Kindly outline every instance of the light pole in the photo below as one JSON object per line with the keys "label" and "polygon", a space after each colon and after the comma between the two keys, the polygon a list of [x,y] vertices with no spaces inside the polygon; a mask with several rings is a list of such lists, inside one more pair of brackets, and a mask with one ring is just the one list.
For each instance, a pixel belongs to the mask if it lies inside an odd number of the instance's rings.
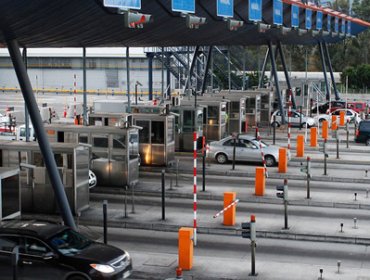
{"label": "light pole", "polygon": [[139,104],[137,102],[137,92],[138,86],[142,86],[142,84],[138,81],[136,81],[135,86],[135,105]]}

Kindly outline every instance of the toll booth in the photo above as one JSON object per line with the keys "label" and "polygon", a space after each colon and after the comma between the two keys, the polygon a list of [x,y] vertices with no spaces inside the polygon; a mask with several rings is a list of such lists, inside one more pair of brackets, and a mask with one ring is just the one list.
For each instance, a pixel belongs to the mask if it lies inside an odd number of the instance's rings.
{"label": "toll booth", "polygon": [[[130,116],[134,125],[142,128],[139,134],[139,143],[140,165],[166,166],[174,162],[175,142],[175,116],[166,114],[135,113]],[[105,125],[115,125],[113,122],[119,120],[121,116],[126,116],[126,114],[103,113],[101,114],[90,114],[90,123],[96,123],[95,119],[97,119]],[[152,107],[153,106],[140,106],[141,110]]]}
{"label": "toll booth", "polygon": [[0,167],[0,221],[8,219],[12,219],[17,217],[21,215],[21,195],[19,179],[19,168],[10,168]]}
{"label": "toll booth", "polygon": [[176,114],[175,118],[176,120],[175,122],[176,126],[175,147],[176,151],[193,151],[194,147],[193,142],[193,133],[196,132],[198,133],[198,148],[201,147],[202,143],[203,131],[203,125],[205,122],[205,118],[207,111],[205,105],[198,105],[195,109],[194,104],[190,104],[189,102],[182,102],[181,105],[171,106],[170,110]]}
{"label": "toll booth", "polygon": [[[21,192],[21,196],[22,212],[50,214],[58,213],[57,205],[54,193],[44,161],[37,142],[28,142],[26,146],[24,142],[18,141],[4,141],[0,143],[1,167],[21,168],[19,177]],[[51,143],[52,148],[57,166],[71,209],[74,214],[78,214],[89,207],[89,159],[91,154],[91,150],[90,146],[70,143]]]}
{"label": "toll booth", "polygon": [[[92,155],[90,164],[92,171],[96,174],[97,180],[97,185],[102,186],[124,187],[134,185],[138,182],[139,172],[139,157],[138,128],[133,127],[113,126],[114,127],[99,125],[92,126],[70,125],[46,125],[45,128],[47,132],[50,142],[83,143],[91,145],[91,151]],[[103,123],[106,121],[103,118]]]}

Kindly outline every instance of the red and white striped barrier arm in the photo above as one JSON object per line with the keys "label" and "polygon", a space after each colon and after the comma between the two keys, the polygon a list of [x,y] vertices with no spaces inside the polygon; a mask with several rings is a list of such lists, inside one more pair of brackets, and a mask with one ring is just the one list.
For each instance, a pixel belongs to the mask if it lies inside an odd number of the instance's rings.
{"label": "red and white striped barrier arm", "polygon": [[213,216],[213,218],[216,218],[222,214],[233,206],[237,204],[239,201],[239,199],[237,199],[234,201],[222,210]]}
{"label": "red and white striped barrier arm", "polygon": [[194,199],[193,204],[193,208],[194,216],[193,220],[194,240],[194,244],[196,247],[197,243],[197,137],[197,132],[193,132],[193,144],[194,142],[193,151],[193,195]]}
{"label": "red and white striped barrier arm", "polygon": [[267,170],[265,158],[262,145],[261,140],[261,139],[258,127],[256,127],[257,141],[258,139],[259,145],[259,146],[261,154],[262,161],[265,171],[265,175],[267,179],[268,176],[268,172]]}

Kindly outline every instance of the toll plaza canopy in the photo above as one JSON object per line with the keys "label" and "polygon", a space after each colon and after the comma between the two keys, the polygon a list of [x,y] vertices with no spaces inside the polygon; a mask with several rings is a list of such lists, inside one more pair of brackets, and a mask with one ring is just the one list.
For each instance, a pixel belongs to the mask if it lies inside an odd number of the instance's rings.
{"label": "toll plaza canopy", "polygon": [[[319,42],[334,43],[350,36],[355,36],[369,27],[369,23],[349,16],[326,7],[296,0],[151,0],[61,0],[55,1],[43,0],[3,0],[0,3],[0,27],[2,31],[0,35],[0,43],[6,43],[6,39],[16,39],[21,47],[78,47],[155,46],[212,45],[258,45],[270,42],[273,44],[279,41],[283,44],[315,44]],[[140,4],[136,9],[126,10],[114,7],[118,3],[129,3]],[[139,26],[150,18],[151,22],[143,24],[143,28],[129,28],[130,24]],[[138,13],[145,15],[135,22]],[[233,31],[229,29],[238,29]]]}

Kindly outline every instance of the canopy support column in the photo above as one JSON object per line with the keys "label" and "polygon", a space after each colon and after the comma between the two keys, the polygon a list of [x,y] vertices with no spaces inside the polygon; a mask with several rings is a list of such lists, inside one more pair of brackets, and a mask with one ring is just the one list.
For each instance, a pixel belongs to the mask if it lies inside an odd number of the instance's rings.
{"label": "canopy support column", "polygon": [[[25,103],[25,122],[26,138],[26,142],[28,142],[30,141],[29,136],[30,136],[29,127],[29,116],[27,108],[27,106]],[[27,54],[27,49],[25,48],[23,48],[22,56],[26,71],[27,71],[28,67]]]}
{"label": "canopy support column", "polygon": [[268,48],[266,51],[266,52],[264,60],[261,71],[261,75],[259,81],[258,88],[262,88],[263,86],[263,82],[265,74],[267,62],[268,61],[270,49]]}
{"label": "canopy support column", "polygon": [[127,101],[128,99],[127,113],[131,113],[131,109],[130,94],[130,60],[129,47],[126,47],[126,64],[127,82]]}
{"label": "canopy support column", "polygon": [[50,178],[51,184],[54,190],[56,201],[65,224],[70,227],[77,230],[68,201],[57,167],[51,147],[46,134],[32,88],[26,69],[25,64],[23,63],[17,40],[13,39],[7,39],[7,44],[10,56],[17,76],[25,103],[29,112],[34,129],[37,136],[40,149]]}
{"label": "canopy support column", "polygon": [[149,53],[147,54],[148,60],[148,100],[152,100],[153,98],[153,61],[154,55],[153,53]]}
{"label": "canopy support column", "polygon": [[279,109],[281,114],[282,120],[282,124],[285,124],[286,122],[284,105],[283,102],[279,86],[279,82],[278,78],[276,62],[275,56],[273,51],[273,47],[271,41],[269,41],[268,44],[269,51],[271,62],[271,66],[274,78],[275,84],[276,95],[278,99]]}
{"label": "canopy support column", "polygon": [[336,100],[340,100],[339,92],[338,91],[336,85],[334,76],[333,71],[331,60],[328,49],[326,42],[323,42],[324,52],[327,59],[329,70],[331,78],[334,91],[335,97]]}
{"label": "canopy support column", "polygon": [[209,46],[207,57],[206,64],[204,72],[204,75],[202,83],[201,94],[202,95],[204,94],[206,86],[208,74],[210,66],[212,54],[213,46]]}
{"label": "canopy support column", "polygon": [[87,83],[86,64],[86,49],[87,48],[83,47],[83,124],[85,127],[88,123],[87,116]]}
{"label": "canopy support column", "polygon": [[330,93],[329,82],[328,82],[326,66],[322,42],[318,42],[319,46],[320,56],[322,64],[322,68],[324,76],[326,88],[326,100],[329,101],[330,99]]}
{"label": "canopy support column", "polygon": [[196,46],[195,50],[194,51],[193,58],[191,62],[187,79],[185,84],[185,86],[186,84],[185,89],[189,89],[190,87],[191,81],[191,77],[193,74],[195,63],[195,62],[197,59],[198,54],[199,50],[199,46]]}
{"label": "canopy support column", "polygon": [[167,61],[168,68],[167,66],[166,69],[166,74],[167,88],[166,86],[167,90],[167,98],[171,98],[171,73],[169,69],[171,67],[170,63],[171,65],[171,53],[167,53],[166,57]]}

